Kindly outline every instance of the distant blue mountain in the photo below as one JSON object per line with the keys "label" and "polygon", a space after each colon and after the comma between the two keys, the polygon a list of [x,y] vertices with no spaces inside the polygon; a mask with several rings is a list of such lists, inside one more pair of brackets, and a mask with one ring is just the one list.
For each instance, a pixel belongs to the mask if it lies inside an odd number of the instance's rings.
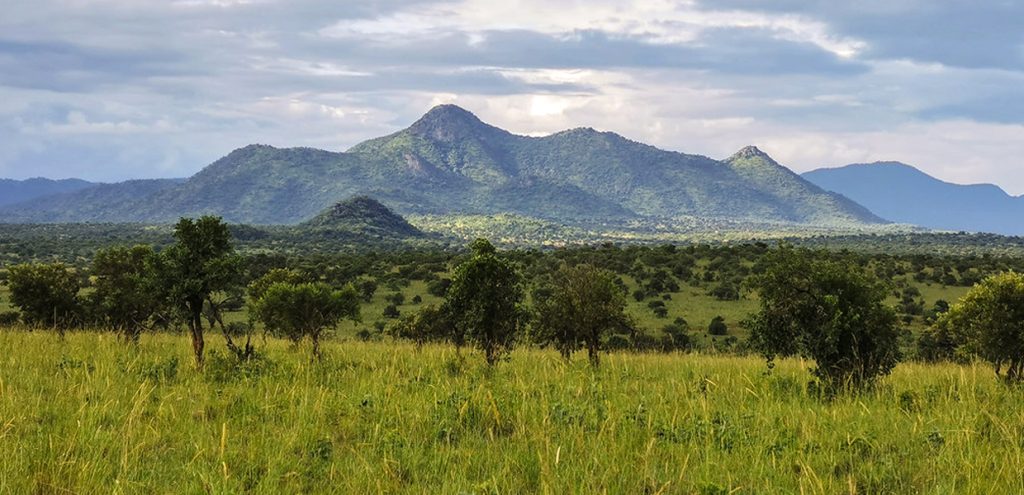
{"label": "distant blue mountain", "polygon": [[41,197],[57,194],[77,191],[94,186],[94,183],[78,179],[72,179],[54,180],[42,178],[33,178],[24,180],[0,179],[0,206],[19,203]]}
{"label": "distant blue mountain", "polygon": [[944,230],[999,233],[1006,235],[1024,235],[1024,197],[1011,196],[997,186],[989,184],[961,185],[941,181],[909,165],[897,162],[877,162],[869,164],[854,164],[836,168],[824,168],[802,174],[804,178],[820,187],[843,195],[864,206],[876,214],[891,221]]}

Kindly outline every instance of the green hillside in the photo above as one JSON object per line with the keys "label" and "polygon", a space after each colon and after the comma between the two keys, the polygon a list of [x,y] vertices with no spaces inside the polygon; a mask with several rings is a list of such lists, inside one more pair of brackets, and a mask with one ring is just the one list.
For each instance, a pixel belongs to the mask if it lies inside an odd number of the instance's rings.
{"label": "green hillside", "polygon": [[575,226],[695,217],[715,220],[850,227],[877,223],[881,220],[849,200],[817,188],[764,155],[757,158],[771,166],[747,168],[745,159],[720,160],[662,150],[614,134],[581,127],[544,137],[519,136],[484,123],[467,110],[445,104],[430,111],[407,129],[360,144],[343,153],[304,148],[281,149],[253,144],[230,153],[186,181],[127,201],[109,201],[93,195],[52,208],[45,203],[0,211],[11,222],[98,221],[168,222],[184,215],[217,214],[232,222],[256,224],[297,224],[344,198],[363,194],[385,202],[402,215],[471,215],[516,214]]}
{"label": "green hillside", "polygon": [[379,202],[366,196],[359,196],[337,203],[313,218],[299,225],[296,229],[308,231],[326,236],[343,235],[357,235],[378,238],[391,238],[398,239],[424,236],[421,231]]}

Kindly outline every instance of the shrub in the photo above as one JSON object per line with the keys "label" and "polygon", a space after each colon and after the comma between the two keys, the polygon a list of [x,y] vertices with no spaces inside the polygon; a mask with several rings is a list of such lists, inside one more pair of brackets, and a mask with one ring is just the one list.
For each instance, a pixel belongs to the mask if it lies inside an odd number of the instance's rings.
{"label": "shrub", "polygon": [[721,336],[728,334],[728,327],[725,322],[724,317],[720,316],[715,316],[711,321],[708,328],[708,332],[710,335]]}

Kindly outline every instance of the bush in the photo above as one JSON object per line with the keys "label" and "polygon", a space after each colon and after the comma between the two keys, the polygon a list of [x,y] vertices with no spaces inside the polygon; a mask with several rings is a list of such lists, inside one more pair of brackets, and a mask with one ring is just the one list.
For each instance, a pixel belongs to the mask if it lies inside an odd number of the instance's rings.
{"label": "bush", "polygon": [[708,332],[710,335],[721,336],[728,334],[728,328],[725,322],[724,317],[720,316],[715,316],[711,321],[708,328]]}
{"label": "bush", "polygon": [[0,326],[14,326],[20,322],[20,313],[16,311],[8,311],[6,312],[0,312]]}
{"label": "bush", "polygon": [[738,289],[734,284],[724,283],[716,286],[709,291],[709,295],[714,297],[720,301],[735,301],[740,299],[740,294]]}

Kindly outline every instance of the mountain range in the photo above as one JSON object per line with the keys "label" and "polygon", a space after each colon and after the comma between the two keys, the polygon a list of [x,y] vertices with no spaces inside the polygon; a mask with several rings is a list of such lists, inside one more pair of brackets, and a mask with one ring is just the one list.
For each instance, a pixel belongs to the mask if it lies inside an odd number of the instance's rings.
{"label": "mountain range", "polygon": [[897,162],[877,162],[868,164],[854,164],[837,168],[824,168],[805,173],[803,177],[825,189],[839,193],[855,201],[882,217],[895,222],[917,225],[938,230],[985,232],[1009,235],[1024,235],[1024,197],[1011,196],[997,186],[989,184],[961,185],[945,182],[930,176],[911,166]]}
{"label": "mountain range", "polygon": [[620,224],[648,219],[699,218],[767,224],[777,223],[831,227],[877,225],[886,221],[848,198],[822,189],[782,166],[754,146],[745,148],[726,160],[663,150],[608,132],[582,127],[542,137],[520,136],[482,122],[474,114],[451,104],[435,107],[409,127],[393,134],[367,141],[341,153],[308,148],[278,148],[256,144],[235,150],[186,180],[152,180],[100,185],[0,207],[0,218],[7,222],[126,222],[167,223],[185,215],[216,214],[231,222],[255,224],[296,224],[311,218],[338,201],[355,196],[367,196],[380,200],[402,215],[470,215],[513,214],[571,225]]}
{"label": "mountain range", "polygon": [[97,185],[90,182],[78,179],[70,179],[54,180],[43,178],[32,178],[24,180],[0,179],[0,206],[15,204],[41,197],[50,196],[57,194],[77,191]]}

